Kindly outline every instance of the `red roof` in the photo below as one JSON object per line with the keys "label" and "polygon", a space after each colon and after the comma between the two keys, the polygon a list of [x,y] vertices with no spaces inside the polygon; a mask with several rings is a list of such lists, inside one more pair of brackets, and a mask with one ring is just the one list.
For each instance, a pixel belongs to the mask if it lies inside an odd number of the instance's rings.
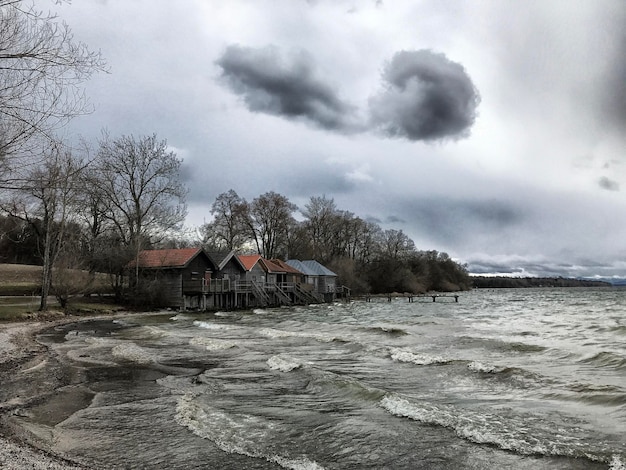
{"label": "red roof", "polygon": [[146,250],[144,250],[139,252],[137,260],[133,260],[129,263],[129,267],[136,267],[138,263],[139,268],[176,268],[183,267],[197,255],[202,249],[200,248],[185,248],[183,249]]}
{"label": "red roof", "polygon": [[265,267],[266,271],[270,273],[284,273],[285,271],[282,267],[271,261],[267,259],[262,259],[262,262]]}
{"label": "red roof", "polygon": [[294,274],[299,274],[299,275],[303,274],[302,272],[291,266],[286,263],[286,262],[279,259],[272,259],[271,262],[279,266],[284,272]]}
{"label": "red roof", "polygon": [[245,267],[246,271],[250,271],[254,266],[261,258],[261,256],[257,254],[253,254],[255,255],[239,255],[237,256],[239,259],[242,265]]}

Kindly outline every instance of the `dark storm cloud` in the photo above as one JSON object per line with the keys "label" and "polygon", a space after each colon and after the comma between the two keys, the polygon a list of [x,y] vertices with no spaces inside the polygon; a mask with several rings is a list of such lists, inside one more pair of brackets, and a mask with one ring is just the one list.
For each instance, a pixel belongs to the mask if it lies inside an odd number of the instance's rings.
{"label": "dark storm cloud", "polygon": [[450,61],[445,55],[427,50],[402,51],[395,54],[383,73],[386,89],[370,99],[370,110],[373,124],[390,137],[402,137],[412,140],[435,140],[467,136],[476,118],[476,109],[480,101],[480,97],[469,76],[460,64]]}
{"label": "dark storm cloud", "polygon": [[335,89],[315,74],[315,68],[310,57],[305,52],[283,58],[276,47],[257,49],[233,45],[228,47],[216,63],[222,68],[222,80],[233,92],[241,96],[249,110],[294,119],[304,120],[324,129],[342,132],[382,131],[386,137],[399,137],[414,141],[422,140],[429,141],[467,136],[476,118],[476,109],[480,101],[479,94],[462,66],[447,59],[445,55],[425,50],[400,52],[394,55],[383,75],[384,91],[369,100],[370,119],[368,123],[359,123],[358,109],[342,100]]}
{"label": "dark storm cloud", "polygon": [[351,106],[341,100],[331,86],[315,77],[314,67],[309,57],[304,52],[284,59],[274,47],[259,49],[250,48],[233,45],[228,47],[216,63],[222,68],[222,76],[229,88],[242,97],[249,110],[290,118],[302,119],[324,129],[340,131],[347,131],[350,127],[346,119],[352,112]]}
{"label": "dark storm cloud", "polygon": [[602,189],[604,189],[612,191],[618,191],[620,190],[620,186],[617,182],[612,180],[607,177],[604,176],[599,179],[598,184]]}

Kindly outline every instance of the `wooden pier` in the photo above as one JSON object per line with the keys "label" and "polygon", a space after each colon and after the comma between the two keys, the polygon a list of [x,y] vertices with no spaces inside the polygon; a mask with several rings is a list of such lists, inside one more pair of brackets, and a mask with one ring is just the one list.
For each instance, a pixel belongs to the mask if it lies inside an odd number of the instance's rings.
{"label": "wooden pier", "polygon": [[415,294],[395,295],[387,294],[389,295],[380,296],[365,295],[365,302],[371,302],[373,298],[386,298],[389,303],[395,298],[407,298],[409,303],[415,302],[415,299],[432,299],[432,302],[436,302],[437,299],[446,298],[454,299],[454,302],[457,303],[460,296],[457,294]]}

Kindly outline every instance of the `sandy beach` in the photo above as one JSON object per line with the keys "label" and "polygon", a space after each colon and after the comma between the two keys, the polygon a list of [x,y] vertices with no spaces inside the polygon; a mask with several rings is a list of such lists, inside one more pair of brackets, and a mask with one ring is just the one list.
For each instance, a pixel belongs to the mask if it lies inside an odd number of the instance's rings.
{"label": "sandy beach", "polygon": [[[0,383],[4,383],[7,378],[24,370],[36,367],[46,360],[47,354],[46,348],[34,340],[34,335],[42,329],[65,323],[86,320],[97,317],[82,317],[65,317],[61,319],[0,323]],[[27,404],[18,396],[7,396],[3,393],[0,397],[0,467],[4,470],[36,470],[40,469],[53,470],[69,469],[73,470],[93,468],[93,466],[85,466],[69,461],[26,443],[15,430],[9,427],[5,418],[17,408]]]}

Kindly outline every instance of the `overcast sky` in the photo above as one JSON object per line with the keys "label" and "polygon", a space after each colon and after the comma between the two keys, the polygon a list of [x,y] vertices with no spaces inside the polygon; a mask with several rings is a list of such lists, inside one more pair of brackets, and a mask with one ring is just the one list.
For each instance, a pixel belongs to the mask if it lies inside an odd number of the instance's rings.
{"label": "overcast sky", "polygon": [[626,276],[626,29],[626,3],[622,0],[392,0],[81,0],[59,6],[48,0],[37,0],[40,6],[53,9],[71,27],[76,39],[103,53],[111,72],[94,77],[85,87],[96,112],[75,120],[67,131],[95,142],[105,127],[112,136],[158,134],[184,160],[185,178],[190,189],[188,225],[197,226],[210,219],[210,206],[218,194],[233,189],[248,201],[268,191],[278,192],[302,208],[312,195],[332,197],[339,208],[376,221],[384,228],[403,229],[420,249],[444,251],[476,273],[506,273],[518,275]]}

